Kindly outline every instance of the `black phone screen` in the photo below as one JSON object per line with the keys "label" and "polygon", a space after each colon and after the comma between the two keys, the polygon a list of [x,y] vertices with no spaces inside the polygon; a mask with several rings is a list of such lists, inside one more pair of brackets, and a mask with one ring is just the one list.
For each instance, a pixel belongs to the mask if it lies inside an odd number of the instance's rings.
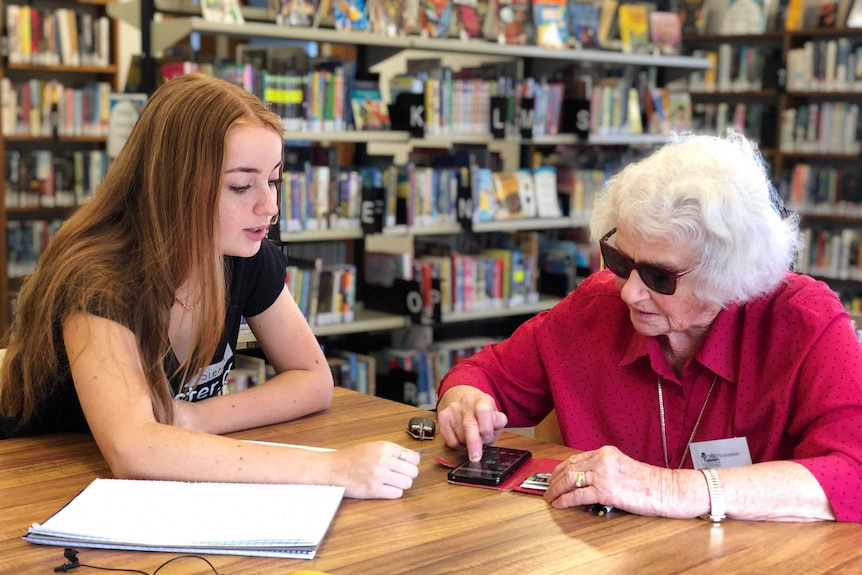
{"label": "black phone screen", "polygon": [[448,478],[451,482],[498,486],[531,457],[531,452],[526,450],[500,447],[487,447],[483,448],[483,455],[479,462],[466,461],[448,473]]}

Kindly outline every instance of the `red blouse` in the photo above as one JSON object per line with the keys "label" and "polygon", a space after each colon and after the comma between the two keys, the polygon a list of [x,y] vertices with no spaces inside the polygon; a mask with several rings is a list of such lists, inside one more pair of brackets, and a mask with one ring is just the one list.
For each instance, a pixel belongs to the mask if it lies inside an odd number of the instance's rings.
{"label": "red blouse", "polygon": [[[656,338],[643,336],[633,329],[626,304],[620,298],[612,273],[606,270],[590,277],[554,308],[525,322],[511,337],[454,366],[441,383],[439,395],[455,385],[472,385],[492,395],[513,427],[536,425],[554,407],[565,443],[582,451],[612,444],[634,459],[658,466],[664,466],[657,385],[658,376],[662,376],[668,450],[671,467],[677,468],[714,377],[719,376],[693,441],[746,437],[753,463],[775,460],[794,460],[810,470],[823,487],[839,521],[862,522],[862,347],[839,300],[824,283],[790,272],[773,292],[742,305],[733,305],[718,314],[701,349],[677,378],[666,360]],[[692,469],[690,454],[682,466]]]}

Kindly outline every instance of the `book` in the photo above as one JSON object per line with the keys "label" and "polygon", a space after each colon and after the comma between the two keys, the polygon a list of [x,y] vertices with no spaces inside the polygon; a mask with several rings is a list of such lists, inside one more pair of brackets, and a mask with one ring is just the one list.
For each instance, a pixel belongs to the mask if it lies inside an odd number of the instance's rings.
{"label": "book", "polygon": [[573,1],[569,3],[570,33],[572,39],[572,43],[577,47],[585,49],[594,49],[599,47],[598,39],[599,19],[599,9],[596,4],[579,2]]}
{"label": "book", "polygon": [[209,22],[227,24],[244,24],[245,21],[240,8],[238,0],[201,0],[201,9],[203,18]]}
{"label": "book", "polygon": [[363,252],[363,264],[364,280],[367,285],[373,285],[385,287],[392,287],[396,280],[413,280],[413,255],[405,252],[394,253],[379,251],[367,251]]}
{"label": "book", "polygon": [[397,36],[405,34],[404,23],[404,0],[371,0],[368,5],[369,17],[372,27],[375,32],[381,33],[387,36]]}
{"label": "book", "polygon": [[45,522],[32,524],[24,538],[33,544],[178,553],[197,553],[313,559],[344,496],[344,487],[315,485],[253,484],[109,479],[98,478]]}
{"label": "book", "polygon": [[846,18],[845,25],[848,28],[862,28],[862,0],[853,0]]}
{"label": "book", "polygon": [[337,30],[355,30],[366,31],[370,29],[370,24],[366,12],[365,0],[332,0],[332,12],[335,22],[335,26]]}
{"label": "book", "polygon": [[307,319],[309,325],[315,325],[318,306],[320,280],[323,263],[322,258],[302,258],[290,256],[288,262],[288,267],[286,271],[286,282],[300,310]]}
{"label": "book", "polygon": [[533,7],[534,25],[536,33],[536,44],[541,47],[550,48],[563,48],[567,46],[569,37],[567,0],[533,0]]}
{"label": "book", "polygon": [[682,29],[679,14],[674,12],[660,11],[652,11],[649,16],[649,26],[651,43],[657,47],[662,54],[671,55],[675,55],[680,54],[682,43]]}
{"label": "book", "polygon": [[678,6],[678,12],[680,19],[682,31],[683,34],[702,34],[704,30],[703,8],[704,0],[680,0]]}
{"label": "book", "polygon": [[316,0],[274,0],[276,11],[276,23],[280,25],[289,26],[309,27],[313,25],[318,6]]}
{"label": "book", "polygon": [[471,182],[473,201],[473,210],[472,219],[473,223],[493,221],[496,217],[496,199],[492,174],[492,170],[473,166],[471,169]]}
{"label": "book", "polygon": [[623,52],[630,53],[644,53],[650,51],[649,21],[650,8],[646,5],[638,3],[620,5],[618,9],[619,29]]}
{"label": "book", "polygon": [[616,50],[621,48],[619,41],[618,10],[619,4],[619,0],[604,0],[600,9],[598,35],[598,41],[601,48],[604,49]]}
{"label": "book", "polygon": [[690,93],[686,91],[669,91],[670,127],[673,132],[683,132],[691,130],[692,126],[692,105]]}
{"label": "book", "polygon": [[[728,0],[726,10],[721,18],[720,32],[725,35],[742,34],[755,34],[764,32],[766,28],[767,13],[764,0]],[[714,16],[712,11],[707,15],[710,19]]]}
{"label": "book", "polygon": [[527,44],[531,38],[530,21],[531,17],[530,10],[530,0],[496,0],[497,9],[496,13],[498,24],[497,39],[499,43],[520,45]]}
{"label": "book", "polygon": [[356,79],[350,91],[350,102],[352,110],[354,127],[358,130],[389,130],[391,125],[388,107],[381,94],[378,81],[372,80],[366,80]]}
{"label": "book", "polygon": [[118,155],[147,102],[147,93],[112,93],[110,97],[110,113],[109,117],[107,151],[109,157],[113,159]]}
{"label": "book", "polygon": [[533,173],[536,199],[536,209],[538,217],[545,218],[550,218],[561,217],[562,213],[557,192],[557,174],[555,166],[541,166],[534,169]]}
{"label": "book", "polygon": [[839,0],[820,0],[818,13],[817,28],[834,28],[837,26],[839,11]]}
{"label": "book", "polygon": [[432,38],[439,38],[447,36],[452,25],[453,3],[449,0],[420,0],[419,4],[420,6],[419,18],[420,32],[426,34]]}
{"label": "book", "polygon": [[521,208],[518,179],[515,172],[493,172],[492,177],[494,187],[496,202],[496,219],[503,219],[511,217],[521,217]]}
{"label": "book", "polygon": [[478,38],[483,37],[483,27],[488,11],[489,0],[452,0],[457,8],[457,14],[463,29],[463,34],[468,38]]}

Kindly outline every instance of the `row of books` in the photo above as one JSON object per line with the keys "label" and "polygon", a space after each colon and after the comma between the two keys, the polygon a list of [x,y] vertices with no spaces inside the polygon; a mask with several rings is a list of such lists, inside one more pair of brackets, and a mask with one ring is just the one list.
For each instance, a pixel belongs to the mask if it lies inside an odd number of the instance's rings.
{"label": "row of books", "polygon": [[474,223],[503,220],[513,218],[547,218],[562,217],[562,212],[558,192],[556,167],[552,166],[541,166],[534,169],[522,169],[506,172],[494,172],[489,169],[476,167],[472,168],[471,181],[474,209],[472,218]]}
{"label": "row of books", "polygon": [[[411,162],[403,166],[393,166],[386,169],[386,182],[387,208],[393,205],[392,198],[395,198],[395,225],[404,224],[417,227],[456,223],[457,215],[458,187],[460,183],[460,168],[437,168],[418,166]],[[387,209],[387,221],[391,214],[391,210]]]}
{"label": "row of books", "polygon": [[815,102],[784,110],[781,115],[780,124],[779,148],[784,152],[823,153],[858,155],[861,150],[858,129],[859,107],[857,103],[846,101]]}
{"label": "row of books", "polygon": [[310,231],[329,229],[359,229],[362,194],[362,179],[359,170],[343,169],[334,174],[329,166],[313,166],[307,162],[302,170],[286,169],[283,174],[283,184],[281,192],[280,229],[287,232]]}
{"label": "row of books", "polygon": [[[443,64],[439,58],[431,59],[411,59],[406,62],[406,72],[390,77],[387,82],[390,115],[394,115],[398,129],[415,128],[415,117],[406,128],[398,118],[407,115],[399,111],[419,100],[424,108],[424,117],[419,120],[426,135],[457,134],[487,135],[491,133],[492,113],[490,103],[492,98],[506,98],[509,103],[493,121],[501,123],[506,134],[514,134],[515,110],[514,106],[515,86],[515,71],[512,65],[496,64],[475,68],[463,68],[457,71]],[[408,102],[404,94],[411,94],[416,96]]]}
{"label": "row of books", "polygon": [[564,166],[557,166],[557,192],[564,215],[585,222],[589,217],[595,199],[601,191],[607,179],[616,171],[616,165],[608,165],[606,169],[587,168],[581,169],[576,169]]}
{"label": "row of books", "polygon": [[55,219],[53,220],[9,220],[6,227],[7,241],[7,278],[20,278],[32,274],[35,270],[39,258],[63,222]]}
{"label": "row of books", "polygon": [[588,217],[593,201],[609,175],[607,171],[591,169],[577,170],[565,167],[545,166],[506,172],[498,172],[476,166],[469,168],[469,178],[464,178],[464,169],[420,166],[411,163],[383,168],[368,167],[360,169],[341,168],[335,172],[328,166],[316,166],[306,163],[303,170],[285,170],[281,195],[280,230],[286,234],[304,231],[361,229],[360,211],[364,193],[367,198],[376,196],[381,208],[382,228],[404,225],[417,228],[459,223],[459,186],[473,199],[471,222],[478,223],[515,219],[573,217]]}
{"label": "row of books", "polygon": [[[387,130],[391,128],[416,131],[410,122],[420,122],[419,131],[428,136],[456,134],[491,135],[494,122],[501,125],[500,135],[518,135],[528,129],[534,137],[560,133],[563,120],[562,107],[565,91],[563,82],[540,78],[527,78],[516,83],[512,66],[492,65],[455,71],[441,64],[439,59],[423,60],[421,69],[400,74],[388,79],[388,103],[377,79],[355,77],[354,62],[327,60],[309,64],[312,68],[274,71],[262,69],[249,62],[239,64],[227,63],[219,65],[183,62],[161,64],[162,75],[167,80],[180,74],[202,72],[233,82],[256,94],[282,116],[287,131],[336,132],[350,129],[365,130]],[[421,102],[422,112],[419,117],[408,118],[411,113],[400,94],[414,94]],[[504,98],[497,117],[492,117],[491,98]],[[397,126],[393,117],[400,108],[403,119]]]}
{"label": "row of books", "polygon": [[696,49],[692,51],[692,56],[706,58],[710,61],[710,68],[691,72],[688,76],[688,84],[687,89],[693,92],[726,92],[757,91],[763,87],[764,64],[775,57],[774,50],[766,46],[754,44],[750,45],[742,45],[723,43],[715,50]]}
{"label": "row of books", "polygon": [[[657,4],[650,2],[619,2],[616,15],[621,51],[628,53],[651,53],[678,54],[681,46],[681,21],[679,16],[676,12],[661,11],[657,9]],[[603,10],[609,9],[618,3],[614,0],[605,3]],[[613,31],[613,23],[608,33]],[[605,41],[606,46],[610,43]]]}
{"label": "row of books", "polygon": [[[491,309],[511,309],[538,301],[538,277],[539,241],[537,232],[521,232],[503,237],[497,244],[469,252],[450,247],[430,250],[417,256],[407,252],[365,251],[363,258],[364,281],[367,285],[390,289],[400,280],[415,282],[422,300],[421,318],[433,320],[434,306],[439,303],[442,314],[479,311]],[[433,292],[435,285],[439,286],[439,298]]]}
{"label": "row of books", "polygon": [[[502,0],[495,2],[487,0],[442,0],[438,2],[416,4],[406,0],[348,0],[330,3],[336,29],[370,31],[391,36],[416,34],[431,37],[446,37],[479,38],[506,44],[532,44],[549,48],[606,48],[619,49],[619,42],[611,42],[621,35],[632,38],[630,46],[636,44],[635,36],[642,35],[659,50],[678,48],[680,33],[680,17],[674,12],[662,12],[665,18],[654,18],[655,4],[640,2],[629,17],[624,8],[618,20],[618,0]],[[316,0],[280,0],[276,22],[296,26],[315,26],[330,6],[329,2],[320,3]],[[235,0],[220,0],[222,4],[233,6],[216,12],[204,10],[204,16],[220,22],[229,21],[241,24],[242,20]],[[234,15],[225,20],[224,14]]]}
{"label": "row of books", "polygon": [[[359,114],[362,101],[351,97],[354,79],[355,62],[330,59],[323,59],[311,64],[309,69],[271,70],[260,68],[249,62],[200,63],[194,62],[164,62],[160,67],[162,78],[167,81],[179,75],[197,72],[221,78],[236,84],[255,94],[282,117],[285,130],[321,132],[343,131],[349,128],[367,129],[371,127],[368,122],[357,127],[354,122],[354,107]],[[387,117],[387,124],[378,126],[377,129],[389,129]]]}
{"label": "row of books", "polygon": [[838,229],[819,229],[808,227],[802,229],[802,248],[798,255],[796,268],[798,272],[834,279],[845,280],[862,281],[862,231],[850,228]]}
{"label": "row of books", "polygon": [[760,142],[764,125],[764,116],[767,112],[764,104],[756,102],[752,103],[738,102],[732,104],[727,102],[715,103],[707,103],[699,102],[693,106],[692,117],[692,130],[697,133],[706,133],[724,137],[728,129],[731,128],[738,133],[742,133],[756,142]]}
{"label": "row of books", "polygon": [[665,134],[690,130],[692,126],[692,104],[690,92],[651,87],[644,89],[632,86],[625,78],[615,77],[599,79],[593,89],[590,105],[590,134],[600,136],[636,135],[645,133],[656,134]]}
{"label": "row of books", "polygon": [[7,3],[5,10],[6,36],[6,47],[9,64],[57,65],[61,64],[73,66],[109,66],[111,54],[111,22],[107,16],[96,17],[86,11],[73,8],[51,8]]}
{"label": "row of books", "polygon": [[399,394],[402,401],[425,409],[433,409],[436,405],[437,390],[443,377],[455,364],[468,358],[495,340],[491,338],[463,338],[432,343],[427,349],[414,349],[387,347],[380,351],[378,363],[381,375],[400,379],[403,391]]}
{"label": "row of books", "polygon": [[297,304],[310,325],[327,325],[353,322],[355,317],[356,299],[356,269],[354,265],[345,263],[334,263],[324,264],[322,258],[307,259],[291,258],[286,270],[285,281]]}
{"label": "row of books", "polygon": [[333,376],[334,385],[348,389],[371,395],[376,395],[376,384],[378,360],[374,355],[364,354],[347,350],[323,348]]}
{"label": "row of books", "polygon": [[862,216],[862,170],[855,166],[839,167],[828,166],[799,162],[794,165],[792,170],[784,177],[779,185],[780,192],[789,208],[805,214]]}
{"label": "row of books", "polygon": [[2,136],[61,137],[106,136],[108,132],[112,86],[109,82],[90,82],[79,88],[64,85],[57,80],[32,79],[20,82],[16,82],[7,77],[0,80],[0,96],[2,103]]}
{"label": "row of books", "polygon": [[759,34],[766,31],[783,30],[796,31],[826,28],[859,27],[862,5],[858,0],[780,0],[748,2],[740,2],[733,0],[680,0],[679,8],[683,32],[689,34],[732,35]]}
{"label": "row of books", "polygon": [[[235,393],[261,384],[274,375],[274,370],[271,365],[267,364],[265,358],[240,353],[236,353],[233,358],[234,364],[229,373],[225,381],[225,385],[223,393]],[[240,330],[249,329],[243,318]]]}
{"label": "row of books", "polygon": [[[521,251],[489,248],[477,254],[463,254],[455,252],[448,255],[435,256],[427,255],[415,257],[405,253],[393,254],[369,251],[365,255],[365,281],[370,286],[392,287],[395,279],[415,282],[421,301],[420,317],[423,321],[434,322],[434,305],[439,302],[441,314],[484,311],[494,309],[513,309],[538,300],[536,261],[533,255]],[[435,292],[434,285],[439,285],[439,292]]]}
{"label": "row of books", "polygon": [[48,150],[39,150],[25,151],[9,149],[5,153],[5,207],[23,208],[46,207],[68,207],[82,205],[93,195],[107,172],[108,158],[104,150],[83,150],[59,152]]}
{"label": "row of books", "polygon": [[[852,28],[862,26],[862,4],[857,0],[784,0],[779,4],[786,7],[783,20],[784,29],[792,31],[828,28],[838,28],[845,27]],[[781,25],[781,18],[778,18],[777,27]]]}
{"label": "row of books", "polygon": [[862,91],[862,43],[854,42],[848,38],[828,40],[814,40],[805,42],[802,47],[789,49],[786,56],[787,76],[787,90],[791,92],[798,91]]}

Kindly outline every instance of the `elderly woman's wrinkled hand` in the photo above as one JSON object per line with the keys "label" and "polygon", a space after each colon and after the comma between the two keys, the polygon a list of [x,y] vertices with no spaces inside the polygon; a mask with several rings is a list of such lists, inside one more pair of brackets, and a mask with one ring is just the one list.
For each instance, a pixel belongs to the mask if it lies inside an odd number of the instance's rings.
{"label": "elderly woman's wrinkled hand", "polygon": [[495,401],[490,395],[468,386],[458,386],[447,391],[440,404],[445,406],[437,412],[438,428],[447,445],[454,448],[466,446],[470,461],[478,461],[482,456],[483,445],[494,443],[508,422],[507,416],[498,410]]}
{"label": "elderly woman's wrinkled hand", "polygon": [[639,462],[627,456],[615,447],[605,446],[599,449],[573,455],[555,467],[549,482],[549,487],[543,497],[556,508],[565,508],[599,503],[640,515],[674,517],[685,517],[676,513],[673,495],[674,473],[669,470]]}

